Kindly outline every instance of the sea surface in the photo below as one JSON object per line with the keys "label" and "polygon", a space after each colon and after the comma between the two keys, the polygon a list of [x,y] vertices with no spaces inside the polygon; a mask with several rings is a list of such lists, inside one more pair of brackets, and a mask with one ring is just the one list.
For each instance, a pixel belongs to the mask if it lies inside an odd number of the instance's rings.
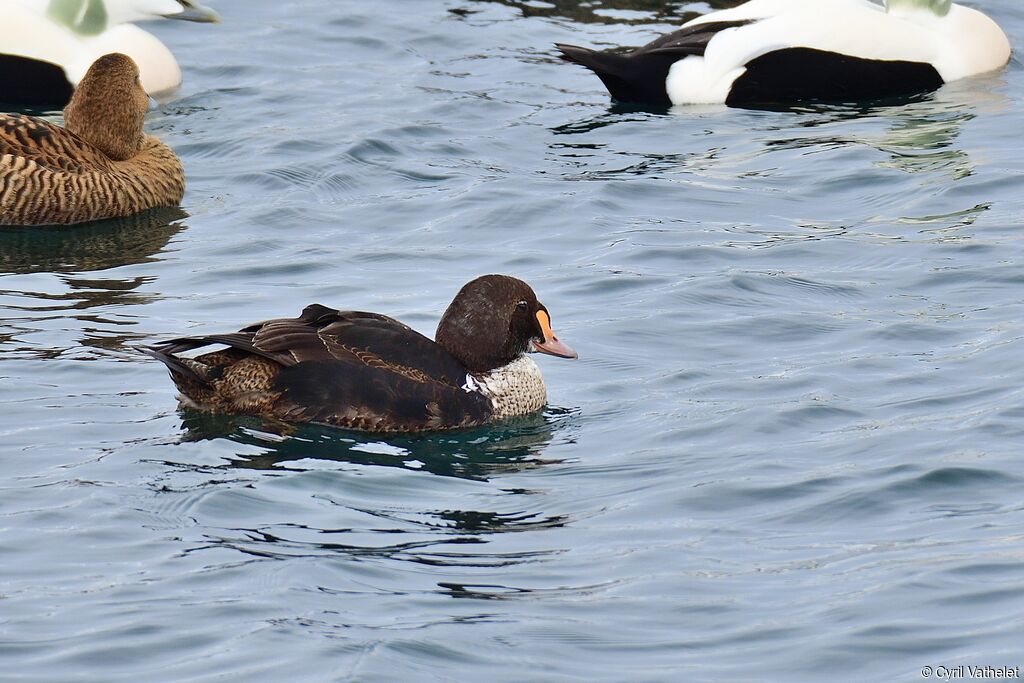
{"label": "sea surface", "polygon": [[[64,229],[3,229],[0,239],[0,680],[14,682],[233,681],[921,681],[923,667],[1024,666],[1024,76],[1019,56],[1003,71],[888,106],[810,106],[776,112],[702,107],[659,110],[613,106],[596,77],[556,58],[553,42],[637,46],[713,5],[667,1],[311,0],[210,0],[224,20],[217,26],[161,22],[149,26],[178,55],[186,81],[149,116],[147,127],[181,155],[189,182],[182,206],[126,220]],[[295,315],[308,303],[387,313],[431,336],[439,316],[463,282],[495,271],[531,282],[578,361],[540,357],[551,403],[541,415],[471,432],[394,437],[208,416],[179,410],[166,370],[136,347],[181,334],[231,331],[256,320]],[[975,0],[1005,28],[1017,50],[1024,48],[1024,5],[1016,0]]]}

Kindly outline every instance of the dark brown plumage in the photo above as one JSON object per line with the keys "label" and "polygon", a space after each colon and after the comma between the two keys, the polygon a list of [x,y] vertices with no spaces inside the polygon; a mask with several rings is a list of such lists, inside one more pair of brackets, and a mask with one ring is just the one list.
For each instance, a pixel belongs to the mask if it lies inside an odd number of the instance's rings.
{"label": "dark brown plumage", "polygon": [[103,56],[93,64],[77,88],[65,112],[65,128],[25,115],[0,115],[0,225],[32,225],[69,224],[130,215],[150,208],[178,205],[184,192],[184,172],[178,159],[165,144],[143,133],[143,121],[150,100],[141,85],[137,66],[129,57],[117,53]]}
{"label": "dark brown plumage", "polygon": [[[527,284],[510,276],[488,275],[473,280],[461,289],[439,322],[436,343],[394,319],[374,313],[335,310],[316,304],[307,306],[298,318],[268,320],[229,334],[185,337],[164,342],[143,351],[167,364],[183,405],[206,411],[259,416],[295,422],[312,422],[375,432],[438,430],[472,426],[537,410],[547,401],[539,369],[524,354],[531,350],[575,359],[575,352],[557,340],[550,328],[550,316]],[[210,345],[223,345],[228,348],[189,358],[180,354]]]}

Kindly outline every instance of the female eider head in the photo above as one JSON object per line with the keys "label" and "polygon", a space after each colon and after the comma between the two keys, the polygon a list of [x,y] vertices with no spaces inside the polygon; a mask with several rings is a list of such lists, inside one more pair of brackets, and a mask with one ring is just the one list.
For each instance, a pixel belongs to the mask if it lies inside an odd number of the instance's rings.
{"label": "female eider head", "polygon": [[131,58],[119,53],[112,53],[99,58],[89,69],[74,93],[71,101],[65,109],[65,128],[102,151],[112,160],[121,161],[134,157],[139,151],[144,140],[143,121],[149,106],[149,98],[141,84],[138,67]]}

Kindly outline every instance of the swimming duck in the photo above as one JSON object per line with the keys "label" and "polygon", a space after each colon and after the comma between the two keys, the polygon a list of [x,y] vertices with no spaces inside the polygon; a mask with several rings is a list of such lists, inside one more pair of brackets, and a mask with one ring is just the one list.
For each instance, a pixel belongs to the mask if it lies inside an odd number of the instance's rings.
{"label": "swimming duck", "polygon": [[599,76],[614,99],[623,102],[669,105],[722,103],[732,106],[793,103],[803,101],[860,101],[895,97],[933,90],[947,82],[998,69],[1008,62],[1011,45],[997,24],[979,11],[944,0],[885,0],[885,7],[866,0],[752,0],[734,8],[712,12],[686,23],[680,29],[626,54],[599,52],[571,45],[557,44],[563,58],[587,67]]}
{"label": "swimming duck", "polygon": [[219,20],[216,13],[190,0],[7,0],[4,4],[2,26],[0,30],[0,101],[12,104],[47,107],[63,107],[91,64],[102,55],[117,52],[131,56],[139,66],[144,88],[152,95],[177,87],[181,81],[181,71],[171,52],[154,36],[129,22],[166,18],[197,22],[215,22]]}
{"label": "swimming duck", "polygon": [[103,56],[90,67],[65,111],[65,128],[26,115],[0,115],[0,225],[71,224],[134,214],[149,208],[178,205],[184,192],[184,174],[179,160],[165,144],[143,133],[143,119],[149,107],[149,98],[140,83],[138,70],[131,58],[117,53]]}
{"label": "swimming duck", "polygon": [[[410,432],[468,427],[535,412],[546,403],[546,392],[539,368],[526,354],[532,351],[573,359],[578,355],[553,334],[548,312],[527,283],[506,275],[484,275],[464,285],[441,318],[433,341],[388,316],[354,311],[341,311],[314,304],[306,307],[298,318],[275,319],[251,325],[236,333],[177,338],[142,350],[167,365],[183,406],[210,412],[252,415],[292,422],[310,422],[373,432]],[[189,358],[179,354],[212,345],[224,345],[228,348]]]}

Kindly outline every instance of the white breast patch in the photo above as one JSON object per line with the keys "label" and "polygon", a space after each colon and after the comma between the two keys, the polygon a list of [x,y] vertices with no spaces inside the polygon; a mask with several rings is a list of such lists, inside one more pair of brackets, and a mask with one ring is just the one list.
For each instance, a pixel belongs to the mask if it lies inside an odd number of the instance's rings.
{"label": "white breast patch", "polygon": [[496,420],[535,412],[546,404],[546,390],[540,369],[532,359],[524,355],[513,362],[477,376],[467,375],[466,382],[462,388],[467,391],[477,391],[487,397],[491,402]]}

